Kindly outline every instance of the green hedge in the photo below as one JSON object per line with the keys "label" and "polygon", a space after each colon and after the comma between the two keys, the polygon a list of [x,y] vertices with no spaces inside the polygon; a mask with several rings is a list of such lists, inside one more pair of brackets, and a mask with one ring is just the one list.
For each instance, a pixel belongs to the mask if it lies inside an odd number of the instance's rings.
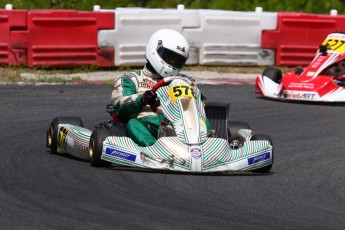
{"label": "green hedge", "polygon": [[99,5],[104,9],[114,9],[120,7],[133,7],[156,8],[175,8],[182,1],[186,9],[215,9],[239,11],[254,11],[257,6],[263,7],[264,11],[277,12],[281,11],[290,12],[301,12],[321,14],[329,14],[331,9],[337,9],[339,14],[344,14],[345,8],[345,0],[260,0],[246,0],[242,1],[236,0],[187,0],[183,1],[171,0],[96,0],[98,1],[90,0],[29,0],[0,0],[0,8],[4,8],[7,3],[12,4],[14,9],[71,9],[91,11],[94,5]]}

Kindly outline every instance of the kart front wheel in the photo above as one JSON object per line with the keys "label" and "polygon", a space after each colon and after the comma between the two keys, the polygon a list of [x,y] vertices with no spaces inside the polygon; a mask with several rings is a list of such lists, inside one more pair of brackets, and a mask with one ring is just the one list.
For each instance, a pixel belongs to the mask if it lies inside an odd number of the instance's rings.
{"label": "kart front wheel", "polygon": [[98,167],[109,167],[111,164],[111,162],[105,161],[101,159],[101,157],[103,149],[103,143],[108,136],[111,136],[111,131],[105,128],[96,128],[92,133],[90,139],[89,147],[90,161],[91,166]]}
{"label": "kart front wheel", "polygon": [[266,68],[262,74],[262,75],[267,77],[276,83],[279,84],[281,83],[282,75],[282,73],[280,69],[273,67],[270,67]]}
{"label": "kart front wheel", "polygon": [[264,167],[252,170],[252,172],[257,173],[266,173],[270,172],[271,169],[273,165],[274,153],[274,149],[272,139],[271,140],[270,136],[263,134],[256,134],[251,137],[251,140],[264,140],[269,141],[273,149],[272,152],[272,163],[270,165],[264,166]]}
{"label": "kart front wheel", "polygon": [[80,117],[56,117],[51,123],[48,130],[47,129],[46,140],[46,147],[51,149],[51,153],[57,154],[58,144],[58,125],[63,124],[69,124],[81,127],[84,127],[83,123]]}

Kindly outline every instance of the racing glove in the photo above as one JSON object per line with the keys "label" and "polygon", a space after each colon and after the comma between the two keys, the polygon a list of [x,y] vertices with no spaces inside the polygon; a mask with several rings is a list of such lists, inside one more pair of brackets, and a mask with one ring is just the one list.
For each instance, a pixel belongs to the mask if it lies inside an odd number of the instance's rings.
{"label": "racing glove", "polygon": [[151,90],[146,90],[141,99],[141,103],[144,105],[151,105],[155,104],[157,98],[157,94]]}

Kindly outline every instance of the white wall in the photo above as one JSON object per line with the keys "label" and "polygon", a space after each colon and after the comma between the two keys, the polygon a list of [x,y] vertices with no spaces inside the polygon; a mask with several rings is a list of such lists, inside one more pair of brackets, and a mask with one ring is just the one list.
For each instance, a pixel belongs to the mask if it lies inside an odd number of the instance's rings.
{"label": "white wall", "polygon": [[115,14],[115,26],[114,30],[103,30],[99,31],[98,40],[98,46],[103,49],[110,47],[115,48],[115,66],[128,65],[141,65],[146,63],[144,55],[147,41],[153,32],[160,29],[167,28],[176,30],[183,34],[189,42],[191,47],[190,57],[187,64],[215,65],[245,65],[273,65],[275,62],[274,50],[261,50],[261,34],[263,30],[275,30],[277,27],[277,13],[263,12],[248,12],[209,10],[171,9],[118,8],[114,10],[100,10],[103,11],[113,11]]}

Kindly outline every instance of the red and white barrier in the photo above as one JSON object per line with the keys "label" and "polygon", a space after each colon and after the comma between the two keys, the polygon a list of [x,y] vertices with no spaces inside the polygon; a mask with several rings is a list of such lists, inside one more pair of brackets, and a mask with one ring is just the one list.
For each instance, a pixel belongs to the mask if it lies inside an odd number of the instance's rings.
{"label": "red and white barrier", "polygon": [[276,57],[275,64],[281,66],[287,66],[308,65],[313,58],[319,46],[329,33],[340,30],[345,30],[344,26],[345,22],[345,16],[341,15],[337,16],[335,11],[331,11],[331,15],[323,15],[299,13],[278,13],[278,26],[276,30],[263,31],[261,48],[272,49],[276,49]]}
{"label": "red and white barrier", "polygon": [[55,66],[61,67],[97,65],[101,67],[107,67],[127,65],[132,66],[143,65],[146,61],[144,55],[147,42],[152,33],[163,28],[168,28],[176,30],[182,33],[190,43],[191,51],[187,64],[214,65],[240,65],[247,66],[286,65],[290,66],[307,65],[312,59],[319,46],[328,33],[343,29],[345,22],[345,16],[337,15],[337,11],[333,10],[330,15],[323,15],[299,13],[283,13],[265,12],[259,7],[253,12],[243,12],[216,10],[198,10],[184,9],[184,5],[180,5],[175,9],[155,9],[133,8],[102,9],[98,6],[94,6],[94,11],[56,10],[13,10],[11,5],[7,5],[5,10],[0,10],[0,65]]}

